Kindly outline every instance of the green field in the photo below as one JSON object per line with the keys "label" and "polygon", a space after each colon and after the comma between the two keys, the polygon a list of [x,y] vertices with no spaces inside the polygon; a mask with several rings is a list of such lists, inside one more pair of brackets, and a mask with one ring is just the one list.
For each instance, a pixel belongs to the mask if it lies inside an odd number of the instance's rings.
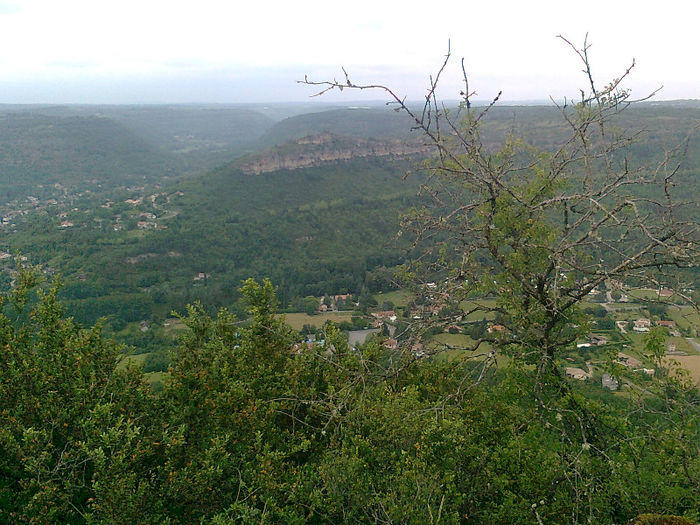
{"label": "green field", "polygon": [[[480,299],[476,300],[463,301],[460,305],[465,312],[469,311],[478,306],[482,306],[486,308],[492,308],[496,306],[496,299]],[[485,318],[485,319],[490,320],[494,319],[495,315],[493,312],[476,311],[471,313],[464,318],[465,322],[471,322],[480,321]]]}
{"label": "green field", "polygon": [[[475,343],[468,335],[460,334],[441,333],[434,336],[432,340],[432,348],[438,348],[442,345],[448,345],[454,347],[467,347]],[[469,357],[473,353],[459,348],[451,348],[440,353],[441,358],[450,361],[463,359]],[[493,348],[488,344],[482,343],[479,348],[474,354],[479,354],[490,351]],[[501,357],[499,357],[499,364],[505,364]],[[479,361],[484,357],[478,357]]]}
{"label": "green field", "polygon": [[679,337],[667,337],[666,343],[676,343],[676,350],[687,353],[689,355],[694,355],[698,353],[696,351],[685,338]]}
{"label": "green field", "polygon": [[353,312],[327,312],[310,316],[304,313],[288,313],[283,316],[287,324],[296,330],[301,330],[304,325],[312,325],[319,328],[328,320],[338,323],[344,321],[350,322],[353,315]]}
{"label": "green field", "polygon": [[698,331],[700,328],[700,314],[689,307],[685,307],[681,308],[677,307],[670,307],[668,311],[671,319],[675,321],[680,328],[685,329],[690,329],[694,336],[698,335]]}
{"label": "green field", "polygon": [[410,291],[403,289],[399,290],[382,293],[381,291],[373,296],[379,305],[387,301],[392,302],[395,306],[403,308],[407,306],[409,302],[413,299],[413,295]]}
{"label": "green field", "polygon": [[130,365],[135,365],[140,367],[143,366],[147,357],[148,353],[141,353],[143,354],[129,355],[124,355],[119,364],[120,368],[125,368]]}

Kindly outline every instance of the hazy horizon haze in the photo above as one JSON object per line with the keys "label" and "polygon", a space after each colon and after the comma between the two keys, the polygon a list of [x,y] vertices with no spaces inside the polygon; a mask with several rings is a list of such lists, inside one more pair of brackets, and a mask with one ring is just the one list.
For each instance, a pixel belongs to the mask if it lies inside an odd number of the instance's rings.
{"label": "hazy horizon haze", "polygon": [[[213,103],[263,103],[308,101],[315,89],[296,83],[306,75],[313,80],[342,78],[342,65],[357,83],[383,83],[409,99],[420,100],[427,88],[430,75],[436,73],[451,42],[452,60],[443,78],[440,95],[455,100],[461,88],[460,58],[464,58],[471,84],[480,99],[489,99],[502,89],[504,101],[541,100],[576,96],[586,81],[575,53],[556,35],[561,34],[580,46],[588,32],[594,74],[602,86],[623,73],[635,57],[637,64],[627,82],[635,97],[642,97],[663,85],[657,100],[700,99],[700,71],[689,66],[700,47],[691,7],[677,0],[666,1],[663,10],[644,9],[627,0],[614,4],[593,0],[582,6],[543,1],[524,4],[510,0],[500,4],[497,12],[487,6],[440,0],[419,11],[394,1],[379,3],[363,0],[350,7],[318,1],[231,4],[213,0],[168,2],[157,0],[145,2],[68,0],[58,3],[45,0],[0,1],[0,103],[94,104]],[[378,100],[383,97],[377,92],[327,95],[324,101]]]}

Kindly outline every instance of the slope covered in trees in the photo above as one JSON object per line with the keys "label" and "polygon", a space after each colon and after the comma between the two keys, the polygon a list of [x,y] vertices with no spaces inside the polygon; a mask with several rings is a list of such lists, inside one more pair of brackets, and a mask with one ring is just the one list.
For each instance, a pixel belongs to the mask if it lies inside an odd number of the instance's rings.
{"label": "slope covered in trees", "polygon": [[57,117],[28,113],[11,113],[0,116],[0,165],[2,172],[0,179],[0,198],[3,203],[31,196],[45,198],[60,196],[65,192],[76,193],[87,190],[98,192],[118,186],[141,185],[177,173],[178,162],[110,119],[93,116],[87,117]]}

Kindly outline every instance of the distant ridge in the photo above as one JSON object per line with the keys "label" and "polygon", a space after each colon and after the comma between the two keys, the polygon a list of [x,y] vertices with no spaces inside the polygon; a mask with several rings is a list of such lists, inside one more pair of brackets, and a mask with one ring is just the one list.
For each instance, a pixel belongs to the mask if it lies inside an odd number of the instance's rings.
{"label": "distant ridge", "polygon": [[336,109],[293,116],[280,121],[273,126],[258,140],[257,145],[259,149],[264,149],[308,136],[323,133],[368,139],[404,139],[412,135],[411,128],[413,123],[406,114],[396,112],[385,107],[358,107]]}

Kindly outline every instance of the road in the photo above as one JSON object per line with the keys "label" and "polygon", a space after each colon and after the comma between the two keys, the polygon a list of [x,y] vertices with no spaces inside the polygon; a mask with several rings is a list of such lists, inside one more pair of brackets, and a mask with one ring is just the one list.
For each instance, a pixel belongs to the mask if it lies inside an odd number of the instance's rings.
{"label": "road", "polygon": [[684,338],[687,340],[694,349],[696,351],[700,353],[700,345],[699,343],[694,340],[696,339],[689,337]]}

